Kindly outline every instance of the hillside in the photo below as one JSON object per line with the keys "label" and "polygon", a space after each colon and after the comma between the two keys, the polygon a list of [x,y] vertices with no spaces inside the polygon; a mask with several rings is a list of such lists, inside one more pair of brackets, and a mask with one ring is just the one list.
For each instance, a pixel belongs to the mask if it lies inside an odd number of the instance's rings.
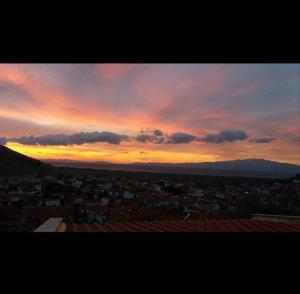
{"label": "hillside", "polygon": [[0,176],[13,176],[30,174],[41,173],[48,173],[52,170],[52,166],[44,163],[40,161],[26,156],[10,149],[4,146],[0,145]]}

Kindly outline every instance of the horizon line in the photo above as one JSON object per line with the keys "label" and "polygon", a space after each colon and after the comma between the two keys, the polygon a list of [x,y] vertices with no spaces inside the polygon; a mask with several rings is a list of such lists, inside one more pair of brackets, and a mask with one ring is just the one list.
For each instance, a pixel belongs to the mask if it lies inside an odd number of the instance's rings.
{"label": "horizon line", "polygon": [[259,160],[266,161],[283,164],[288,164],[295,165],[300,167],[300,162],[298,163],[285,162],[281,161],[276,161],[263,158],[254,158],[234,159],[223,160],[211,161],[203,161],[191,162],[185,161],[187,162],[156,162],[152,161],[142,162],[131,162],[127,163],[117,162],[113,162],[102,160],[90,161],[71,159],[56,158],[54,159],[38,159],[41,161],[65,161],[76,162],[85,163],[114,164],[124,165],[141,164],[174,164],[172,165],[181,164],[198,164],[207,163],[228,162],[236,161],[255,160]]}

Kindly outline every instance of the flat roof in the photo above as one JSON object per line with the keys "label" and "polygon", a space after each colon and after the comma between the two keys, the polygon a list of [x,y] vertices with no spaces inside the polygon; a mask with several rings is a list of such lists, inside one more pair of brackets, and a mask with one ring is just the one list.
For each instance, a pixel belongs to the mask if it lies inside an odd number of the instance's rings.
{"label": "flat roof", "polygon": [[64,218],[51,218],[49,219],[35,230],[34,232],[57,232],[60,225],[63,219]]}

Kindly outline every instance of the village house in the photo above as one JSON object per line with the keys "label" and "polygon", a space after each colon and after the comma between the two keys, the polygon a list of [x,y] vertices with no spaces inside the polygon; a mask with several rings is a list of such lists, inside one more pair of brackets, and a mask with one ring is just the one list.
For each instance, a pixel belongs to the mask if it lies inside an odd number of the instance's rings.
{"label": "village house", "polygon": [[13,203],[15,203],[20,202],[21,198],[20,196],[11,196],[10,198],[10,202]]}
{"label": "village house", "polygon": [[218,199],[222,199],[226,198],[226,195],[225,194],[220,192],[216,192],[215,197]]}
{"label": "village house", "polygon": [[153,188],[154,191],[157,192],[161,192],[162,190],[162,189],[160,185],[156,185],[156,183]]}
{"label": "village house", "polygon": [[73,204],[83,204],[84,202],[84,198],[79,196],[77,198],[76,196],[73,200]]}
{"label": "village house", "polygon": [[100,199],[100,204],[103,206],[107,206],[109,204],[110,200],[111,199],[103,197],[101,198]]}
{"label": "village house", "polygon": [[6,207],[10,206],[10,198],[8,194],[3,192],[0,192],[0,207]]}
{"label": "village house", "polygon": [[43,201],[45,206],[47,207],[52,206],[61,206],[61,198],[57,197],[50,197],[52,198],[48,198]]}
{"label": "village house", "polygon": [[131,192],[127,191],[125,191],[122,193],[122,197],[125,199],[134,199],[135,198],[135,194]]}
{"label": "village house", "polygon": [[159,194],[158,194],[155,200],[154,207],[160,208],[163,207],[169,207],[170,205],[170,199],[171,195],[166,193],[161,193]]}
{"label": "village house", "polygon": [[187,193],[186,195],[192,197],[198,198],[199,197],[203,197],[205,195],[205,191],[201,189],[197,189],[199,190],[196,190],[192,192]]}
{"label": "village house", "polygon": [[108,218],[106,214],[107,213],[101,212],[95,212],[95,223],[104,224],[108,222]]}
{"label": "village house", "polygon": [[78,189],[82,186],[82,182],[76,179],[72,179],[71,184],[71,186]]}
{"label": "village house", "polygon": [[61,204],[63,197],[64,199],[64,195],[62,194],[54,194],[56,195],[51,195],[42,200],[43,205],[47,207],[50,206],[61,206],[62,202]]}

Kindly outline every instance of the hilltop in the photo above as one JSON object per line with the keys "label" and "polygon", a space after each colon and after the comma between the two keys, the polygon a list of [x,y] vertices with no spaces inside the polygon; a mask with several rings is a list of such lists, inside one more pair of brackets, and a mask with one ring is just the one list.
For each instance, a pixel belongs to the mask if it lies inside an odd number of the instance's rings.
{"label": "hilltop", "polygon": [[52,169],[52,165],[44,163],[38,160],[24,155],[10,149],[0,144],[0,176],[14,176],[30,174],[41,173],[49,173]]}

